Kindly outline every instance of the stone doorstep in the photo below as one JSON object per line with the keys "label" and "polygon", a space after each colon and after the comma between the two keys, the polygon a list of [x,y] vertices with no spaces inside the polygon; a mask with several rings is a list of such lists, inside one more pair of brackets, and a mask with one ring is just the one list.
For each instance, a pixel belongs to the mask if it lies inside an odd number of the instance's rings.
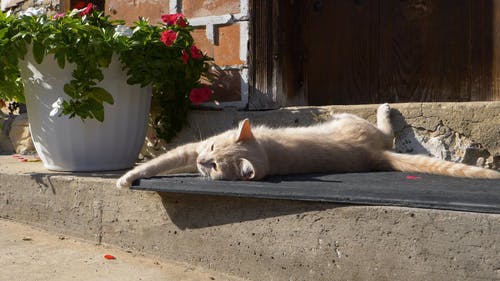
{"label": "stone doorstep", "polygon": [[74,236],[99,243],[116,245],[126,250],[151,254],[162,258],[184,262],[252,280],[495,280],[500,278],[500,237],[500,215],[392,207],[358,206],[279,200],[247,199],[211,196],[197,196],[114,189],[114,182],[120,173],[80,174],[49,172],[39,163],[21,163],[8,156],[0,156],[0,217],[35,225],[58,234]]}

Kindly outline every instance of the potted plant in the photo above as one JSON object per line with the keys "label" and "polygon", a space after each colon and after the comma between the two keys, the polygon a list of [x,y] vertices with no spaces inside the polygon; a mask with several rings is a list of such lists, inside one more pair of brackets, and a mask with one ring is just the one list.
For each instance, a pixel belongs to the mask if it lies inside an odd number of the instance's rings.
{"label": "potted plant", "polygon": [[33,140],[38,153],[47,168],[54,170],[75,171],[90,171],[124,169],[134,164],[145,137],[151,94],[154,88],[153,100],[161,110],[154,119],[154,125],[159,136],[168,140],[184,125],[190,104],[206,101],[211,93],[210,89],[199,81],[206,73],[210,59],[197,48],[190,33],[192,29],[182,14],[162,15],[162,25],[152,24],[146,19],[141,19],[129,28],[120,20],[112,20],[101,11],[96,11],[90,3],[86,8],[71,11],[65,14],[15,15],[8,13],[0,13],[0,99],[26,102]]}

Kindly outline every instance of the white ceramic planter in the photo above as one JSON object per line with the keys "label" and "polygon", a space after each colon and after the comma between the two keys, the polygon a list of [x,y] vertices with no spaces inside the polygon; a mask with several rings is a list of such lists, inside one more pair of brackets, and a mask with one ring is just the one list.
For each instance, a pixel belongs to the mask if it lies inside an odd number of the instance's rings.
{"label": "white ceramic planter", "polygon": [[100,171],[125,169],[133,166],[143,144],[145,137],[152,90],[148,87],[133,86],[126,83],[126,75],[123,71],[116,54],[109,68],[103,69],[104,79],[98,86],[105,88],[113,95],[114,105],[104,104],[105,110],[105,119],[103,123],[95,120],[87,120],[83,121],[78,117],[70,119],[65,116],[50,116],[52,105],[59,97],[68,98],[63,89],[64,84],[70,81],[74,66],[66,65],[65,69],[60,69],[51,57],[46,57],[41,65],[35,62],[29,50],[24,62],[20,62],[20,67],[25,89],[26,102],[32,137],[36,149],[46,169],[61,171]]}

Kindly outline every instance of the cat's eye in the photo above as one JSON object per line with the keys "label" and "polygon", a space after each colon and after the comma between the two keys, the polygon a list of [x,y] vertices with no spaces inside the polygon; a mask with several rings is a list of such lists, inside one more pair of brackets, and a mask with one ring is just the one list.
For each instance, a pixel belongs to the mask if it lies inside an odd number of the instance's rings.
{"label": "cat's eye", "polygon": [[210,148],[211,151],[215,150],[214,149],[214,144],[212,144]]}

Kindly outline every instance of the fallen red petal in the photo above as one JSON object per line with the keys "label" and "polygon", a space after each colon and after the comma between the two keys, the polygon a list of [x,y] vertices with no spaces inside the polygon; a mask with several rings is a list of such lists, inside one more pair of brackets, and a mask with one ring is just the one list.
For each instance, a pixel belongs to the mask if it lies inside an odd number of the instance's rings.
{"label": "fallen red petal", "polygon": [[104,258],[109,260],[113,260],[116,259],[113,255],[106,254],[108,255],[104,255]]}
{"label": "fallen red petal", "polygon": [[410,175],[405,177],[408,179],[414,180],[417,179],[421,179],[421,177],[416,176],[412,176]]}

